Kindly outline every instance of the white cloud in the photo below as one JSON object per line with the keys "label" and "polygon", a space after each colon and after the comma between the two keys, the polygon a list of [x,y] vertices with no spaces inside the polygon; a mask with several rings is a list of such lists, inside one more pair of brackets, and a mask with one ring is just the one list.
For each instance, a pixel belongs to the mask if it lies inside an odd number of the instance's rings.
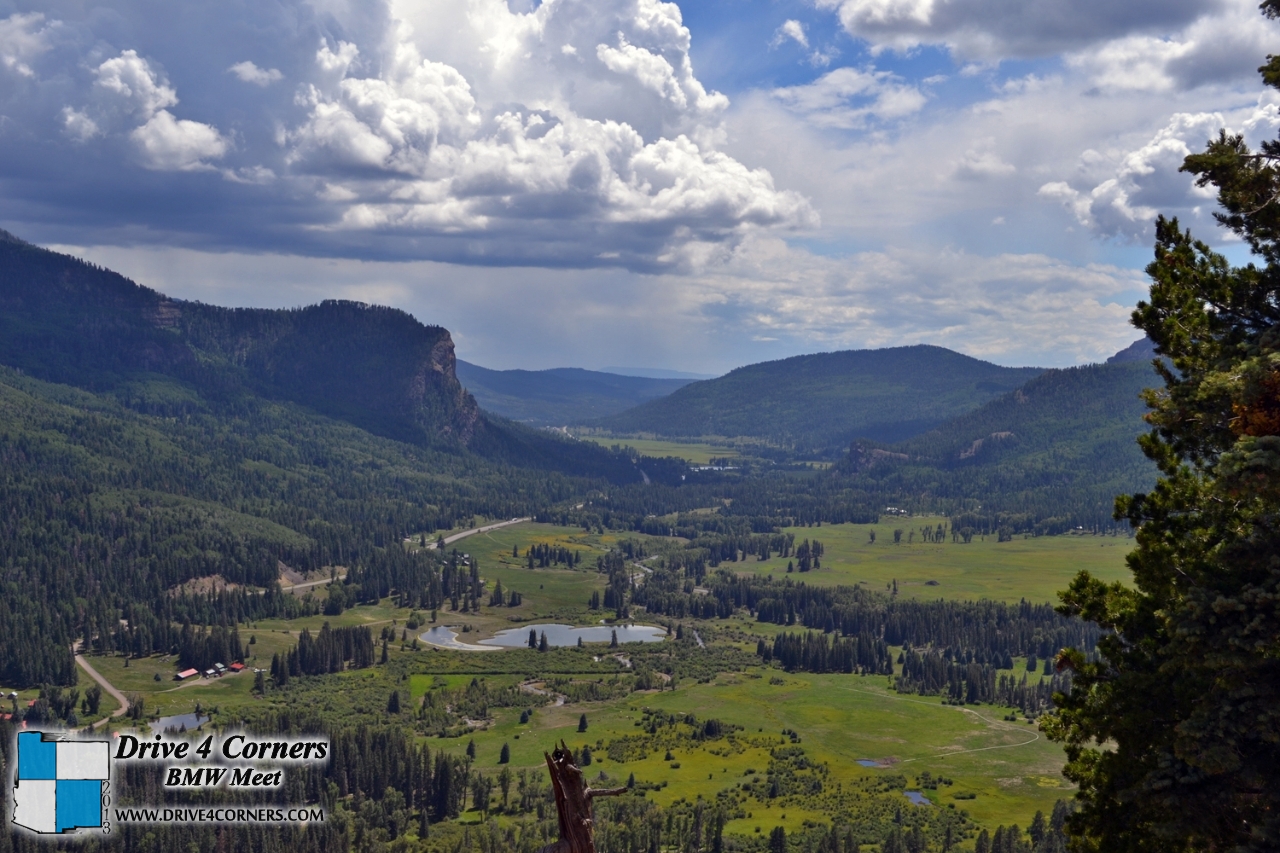
{"label": "white cloud", "polygon": [[996,143],[994,139],[983,140],[982,148],[969,148],[956,164],[956,173],[959,177],[979,180],[1009,176],[1017,171],[1017,167],[1004,161],[992,149]]}
{"label": "white cloud", "polygon": [[900,118],[919,111],[926,102],[925,94],[889,72],[846,68],[834,69],[810,84],[774,89],[771,95],[818,127],[851,128],[861,127],[871,118],[883,120]]}
{"label": "white cloud", "polygon": [[611,72],[634,78],[641,86],[658,94],[682,111],[692,107],[701,112],[710,112],[718,110],[728,105],[728,99],[718,93],[707,93],[700,83],[689,73],[680,74],[665,57],[641,47],[629,43],[623,33],[617,33],[618,48],[603,44],[596,45],[596,56]]}
{"label": "white cloud", "polygon": [[1102,177],[1091,188],[1081,190],[1064,180],[1046,182],[1039,189],[1040,196],[1058,201],[1071,211],[1078,222],[1101,236],[1116,236],[1129,239],[1142,239],[1148,237],[1154,220],[1158,213],[1177,214],[1197,207],[1212,197],[1208,189],[1195,187],[1191,176],[1178,172],[1184,159],[1195,150],[1200,150],[1207,140],[1235,121],[1252,136],[1273,131],[1280,121],[1275,100],[1266,98],[1250,109],[1229,118],[1220,113],[1177,113],[1145,143],[1131,150],[1109,156],[1091,149],[1081,155],[1078,170]]}
{"label": "white cloud", "polygon": [[246,60],[232,65],[227,69],[229,73],[233,73],[240,81],[263,87],[268,86],[283,79],[283,73],[277,68],[264,69],[259,67],[251,61]]}
{"label": "white cloud", "polygon": [[1132,35],[1164,31],[1191,23],[1201,16],[1215,12],[1219,4],[1213,0],[1131,0],[1122,4],[1109,0],[1076,0],[1068,5],[1058,0],[1031,0],[995,5],[985,0],[817,0],[818,7],[835,10],[847,33],[870,42],[877,49],[909,50],[925,44],[945,46],[958,57],[990,61],[1016,57],[1040,57]]}
{"label": "white cloud", "polygon": [[1103,359],[1132,341],[1134,333],[1128,323],[1129,301],[1146,286],[1141,272],[1101,264],[1077,265],[1040,254],[978,255],[962,251],[892,248],[840,258],[823,258],[792,249],[776,239],[758,239],[743,243],[726,264],[699,277],[707,303],[731,304],[744,321],[746,333],[812,341],[814,346],[840,348],[932,343],[1004,363],[1076,363]]}
{"label": "white cloud", "polygon": [[[704,128],[649,140],[627,122],[580,117],[569,104],[554,101],[486,110],[466,76],[450,64],[424,59],[405,26],[389,55],[383,55],[377,76],[357,76],[358,48],[343,42],[335,53],[323,45],[315,58],[322,71],[343,76],[305,88],[297,101],[310,110],[307,121],[286,133],[287,161],[294,172],[342,178],[322,185],[318,196],[341,209],[331,228],[346,233],[507,234],[518,240],[582,240],[571,252],[586,260],[665,266],[683,262],[682,242],[733,240],[746,228],[811,226],[818,220],[806,201],[795,193],[776,190],[768,173],[748,167],[715,150],[713,129]],[[598,44],[596,57],[613,73],[655,93],[681,113],[694,117],[715,114],[727,103],[721,95],[708,93],[693,76],[686,54],[672,63],[663,52],[641,48],[619,31],[615,48]],[[660,15],[640,19],[637,30],[650,32],[669,20]],[[574,234],[554,225],[564,220],[578,223]],[[647,227],[641,232],[624,226],[641,223]]]}
{"label": "white cloud", "polygon": [[1251,0],[1226,0],[1212,13],[1198,18],[1182,29],[1162,34],[1136,34],[1110,40],[1069,54],[1065,57],[1068,65],[1081,71],[1097,88],[1108,91],[1129,90],[1164,92],[1217,84],[1230,79],[1254,79],[1261,58],[1273,49],[1280,27],[1259,16],[1256,3]]}
{"label": "white cloud", "polygon": [[784,39],[791,39],[802,47],[809,48],[809,41],[806,35],[803,25],[799,21],[792,19],[788,19],[780,26],[775,34],[773,42],[775,46],[781,44]]}
{"label": "white cloud", "polygon": [[[180,103],[176,89],[135,50],[128,48],[115,57],[105,60],[94,69],[93,102],[83,110],[64,105],[61,113],[64,132],[81,143],[118,131],[122,125],[134,125],[127,135],[139,153],[141,165],[150,170],[186,172],[212,170],[209,161],[222,159],[230,149],[230,141],[211,125],[187,119],[180,119],[167,109]],[[239,172],[228,170],[227,177],[238,182],[251,182],[255,166]]]}
{"label": "white cloud", "polygon": [[29,63],[50,49],[50,36],[59,25],[57,21],[46,24],[46,17],[38,12],[15,13],[0,21],[0,67],[24,77],[34,77],[35,73]]}
{"label": "white cloud", "polygon": [[103,61],[95,71],[95,86],[124,102],[130,111],[146,122],[160,110],[178,104],[177,92],[151,69],[150,63],[133,49],[123,51],[119,56]]}
{"label": "white cloud", "polygon": [[100,135],[101,131],[96,122],[84,112],[68,107],[63,107],[62,114],[64,131],[73,139],[78,142],[85,142],[96,136]]}
{"label": "white cloud", "polygon": [[213,168],[205,161],[223,158],[228,149],[228,143],[215,128],[199,122],[177,119],[166,110],[159,110],[143,125],[135,129],[130,135],[142,154],[144,164],[147,168],[160,171],[188,171],[205,170]]}

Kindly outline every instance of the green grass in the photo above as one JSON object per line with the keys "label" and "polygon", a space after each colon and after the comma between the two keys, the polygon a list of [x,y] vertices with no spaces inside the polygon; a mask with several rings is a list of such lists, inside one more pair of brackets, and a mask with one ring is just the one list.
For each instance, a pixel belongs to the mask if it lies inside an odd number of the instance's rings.
{"label": "green grass", "polygon": [[[1054,601],[1078,571],[1085,569],[1107,582],[1131,578],[1124,559],[1133,546],[1133,539],[1121,536],[1067,535],[1026,539],[1019,536],[1008,542],[998,543],[995,536],[975,537],[969,544],[953,543],[949,535],[943,544],[923,543],[920,528],[945,523],[946,519],[931,517],[889,517],[876,524],[841,524],[787,529],[799,542],[806,539],[822,541],[825,549],[821,569],[791,576],[812,585],[861,584],[884,591],[896,579],[900,596],[927,598],[968,599],[988,598],[1015,602],[1024,598],[1034,602]],[[722,564],[736,571],[785,575],[788,560],[776,557],[766,562],[751,557],[745,562]],[[904,530],[900,545],[893,542],[894,529]],[[914,542],[908,543],[909,531],[915,531]],[[870,531],[877,533],[875,543],[870,543]]]}
{"label": "green grass", "polygon": [[736,450],[730,447],[700,442],[685,442],[637,438],[618,438],[595,435],[584,435],[580,437],[610,448],[615,445],[633,448],[643,455],[655,457],[675,457],[684,459],[692,464],[708,464],[712,458],[737,458],[742,455]]}
{"label": "green grass", "polygon": [[[596,757],[588,775],[604,771],[617,781],[633,773],[638,781],[667,785],[649,796],[663,806],[679,799],[714,799],[717,791],[742,782],[747,769],[764,772],[769,762],[769,749],[788,741],[779,734],[784,728],[797,731],[809,756],[830,765],[830,785],[888,773],[905,773],[911,786],[923,771],[955,781],[928,794],[941,805],[952,802],[986,825],[1017,822],[1025,827],[1036,810],[1051,811],[1054,801],[1072,795],[1060,772],[1063,762],[1060,747],[1047,741],[1032,724],[1002,721],[1005,710],[987,706],[958,708],[927,697],[901,696],[887,689],[885,678],[836,675],[784,674],[777,670],[756,670],[741,674],[724,674],[707,684],[689,684],[674,691],[639,693],[611,702],[539,707],[526,724],[519,724],[519,709],[497,709],[494,726],[461,739],[440,741],[441,748],[461,754],[470,738],[477,743],[477,768],[495,772],[502,743],[510,745],[512,769],[542,767],[542,753],[563,738],[574,749],[590,744]],[[642,731],[634,725],[645,707],[716,718],[743,726],[742,737],[760,738],[761,745],[733,754],[714,741],[674,753],[676,768],[656,749],[643,760],[613,763],[595,745]],[[818,802],[814,808],[780,807],[752,801],[749,818],[730,822],[727,831],[752,835],[753,826],[799,828],[804,820],[828,820]],[[856,762],[864,758],[896,760],[888,769],[864,768]],[[588,732],[576,731],[582,713],[588,715]],[[975,793],[973,800],[955,800],[957,793]]]}

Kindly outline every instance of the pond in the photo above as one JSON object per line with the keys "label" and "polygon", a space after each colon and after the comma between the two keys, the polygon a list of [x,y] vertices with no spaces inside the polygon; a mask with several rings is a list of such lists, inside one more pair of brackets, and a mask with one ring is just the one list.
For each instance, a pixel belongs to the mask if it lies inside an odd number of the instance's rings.
{"label": "pond", "polygon": [[149,723],[149,727],[153,733],[161,733],[168,730],[180,731],[184,729],[190,731],[209,721],[209,716],[192,713],[163,717],[156,721]]}
{"label": "pond", "polygon": [[471,643],[464,642],[458,639],[458,633],[454,628],[442,626],[433,627],[419,636],[420,640],[436,647],[470,651],[490,651],[526,647],[531,629],[539,639],[544,632],[551,647],[575,646],[580,636],[584,643],[609,643],[615,631],[619,643],[642,642],[658,642],[666,637],[666,629],[661,627],[634,625],[578,627],[561,624],[534,624],[500,631],[494,637]]}
{"label": "pond", "polygon": [[436,626],[420,635],[419,640],[434,646],[458,650],[475,651],[488,651],[499,650],[493,646],[483,646],[466,643],[458,640],[458,632],[452,628],[443,626]]}
{"label": "pond", "polygon": [[920,806],[931,806],[932,804],[922,792],[918,791],[904,791],[904,795],[914,804]]}
{"label": "pond", "polygon": [[500,631],[492,638],[479,641],[483,646],[513,648],[528,646],[530,631],[534,631],[539,638],[545,633],[550,647],[575,646],[580,637],[584,643],[610,642],[615,631],[619,643],[662,641],[666,635],[666,629],[661,627],[634,625],[576,627],[560,624],[536,624]]}

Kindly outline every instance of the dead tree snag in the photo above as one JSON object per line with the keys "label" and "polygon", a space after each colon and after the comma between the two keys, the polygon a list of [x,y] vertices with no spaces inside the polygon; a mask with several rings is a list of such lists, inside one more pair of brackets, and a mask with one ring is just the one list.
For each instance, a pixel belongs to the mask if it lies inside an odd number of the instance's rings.
{"label": "dead tree snag", "polygon": [[593,798],[603,796],[614,796],[626,793],[627,788],[597,789],[589,788],[581,771],[574,762],[572,753],[563,741],[551,754],[544,754],[551,777],[557,806],[560,834],[559,840],[540,849],[538,853],[596,853],[594,842],[593,823],[591,802]]}

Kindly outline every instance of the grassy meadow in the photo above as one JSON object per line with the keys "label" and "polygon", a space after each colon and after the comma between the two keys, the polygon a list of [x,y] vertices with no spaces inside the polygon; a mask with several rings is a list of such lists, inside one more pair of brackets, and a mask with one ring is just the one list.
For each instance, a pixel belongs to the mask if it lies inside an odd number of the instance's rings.
{"label": "grassy meadow", "polygon": [[[953,543],[949,534],[944,543],[926,543],[919,531],[926,526],[933,528],[947,519],[935,517],[887,517],[875,524],[840,524],[786,529],[799,540],[820,540],[825,548],[821,569],[792,577],[814,585],[862,584],[883,590],[897,581],[900,596],[954,599],[988,598],[1014,602],[1024,598],[1034,602],[1054,601],[1079,570],[1086,570],[1105,581],[1126,581],[1131,577],[1124,559],[1134,545],[1129,537],[1080,534],[1015,539],[1000,544],[995,536],[975,537],[969,544]],[[766,562],[753,558],[730,566],[737,571],[785,575],[788,560],[776,557]],[[895,545],[894,530],[903,530],[901,541]]]}
{"label": "grassy meadow", "polygon": [[595,435],[583,435],[579,437],[607,447],[615,445],[632,448],[643,455],[660,458],[673,457],[684,459],[691,464],[700,465],[708,464],[712,458],[738,458],[742,455],[735,448],[703,442],[682,442],[656,439],[634,438],[623,438]]}

